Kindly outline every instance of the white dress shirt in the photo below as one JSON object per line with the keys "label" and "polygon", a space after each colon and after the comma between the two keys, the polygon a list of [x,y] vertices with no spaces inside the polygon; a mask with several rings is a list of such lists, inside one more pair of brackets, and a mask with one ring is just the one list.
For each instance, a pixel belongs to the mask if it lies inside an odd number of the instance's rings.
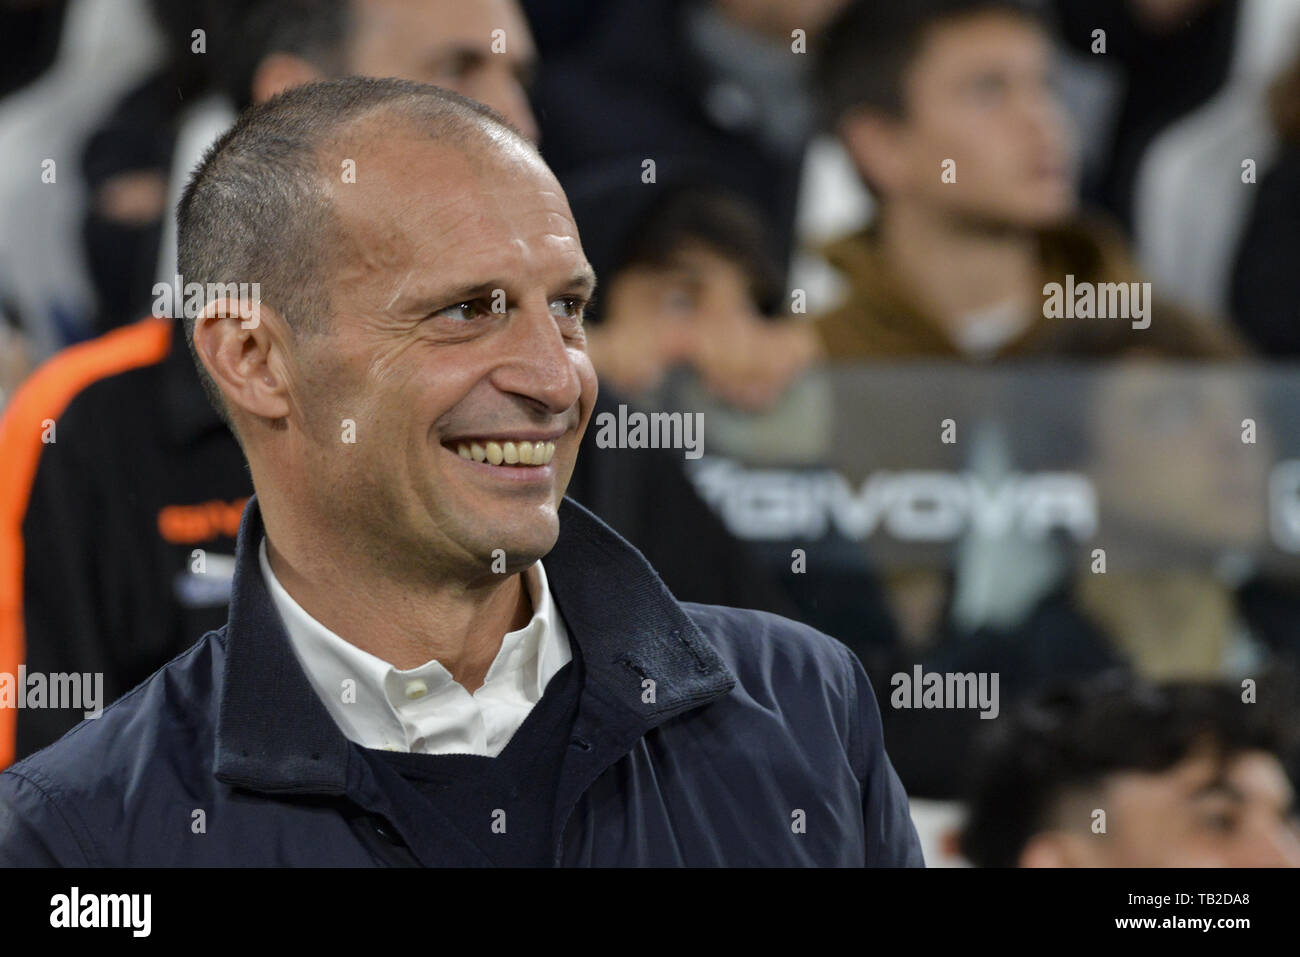
{"label": "white dress shirt", "polygon": [[364,747],[433,754],[464,753],[496,757],[505,747],[542,695],[551,678],[572,658],[567,632],[552,598],[540,560],[523,573],[535,613],[523,628],[507,633],[481,687],[471,695],[436,658],[414,669],[401,670],[339,637],[309,615],[282,587],[269,565],[265,537],[258,551],[262,573],[297,657],[315,690],[346,737]]}

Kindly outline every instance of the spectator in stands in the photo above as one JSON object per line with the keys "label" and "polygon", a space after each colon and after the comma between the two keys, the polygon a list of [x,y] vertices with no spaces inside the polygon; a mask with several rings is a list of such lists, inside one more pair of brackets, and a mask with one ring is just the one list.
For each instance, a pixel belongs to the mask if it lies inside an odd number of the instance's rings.
{"label": "spectator in stands", "polygon": [[749,203],[703,182],[664,187],[653,192],[615,188],[577,193],[574,213],[592,240],[598,274],[606,278],[600,305],[589,326],[589,348],[602,382],[630,395],[655,388],[673,368],[691,366],[717,398],[743,409],[769,408],[793,375],[807,366],[806,341],[790,321],[779,318],[786,302],[780,283],[781,270],[767,252],[767,227]]}
{"label": "spectator in stands", "polygon": [[[648,407],[700,411],[710,428],[709,454],[743,454],[727,446],[728,419],[744,421],[748,439],[796,460],[805,440],[825,454],[818,437],[830,400],[785,391],[792,377],[806,366],[806,338],[796,326],[802,320],[778,314],[786,306],[777,268],[765,251],[763,221],[744,200],[701,181],[663,185],[661,190],[589,189],[571,198],[575,216],[590,245],[590,259],[605,282],[587,322],[588,348],[603,385],[599,401],[615,408],[628,395]],[[789,574],[790,556],[786,542],[768,551],[767,575],[751,565],[748,548],[733,547],[743,564],[732,577],[749,581],[784,578],[781,588],[769,582],[758,607],[781,611],[846,642],[869,667],[876,655],[892,651],[896,632],[877,577],[863,555],[847,541],[840,541],[835,562],[826,561],[817,574]],[[609,520],[641,548],[663,553],[660,563],[672,570],[690,561],[701,566],[693,581],[705,582],[736,566],[736,560],[699,548],[699,533],[690,549],[677,548],[685,523],[664,523],[660,506],[639,516],[614,500],[635,501],[646,472],[643,458],[628,456],[625,470],[608,450],[593,451],[578,462],[572,495]],[[675,491],[678,477],[654,470],[656,489],[645,487],[645,500],[680,502],[669,511],[696,509]],[[655,389],[674,369],[692,376],[686,389],[681,378]],[[789,596],[795,608],[773,608],[771,595]],[[701,528],[717,521],[701,517]]]}
{"label": "spectator in stands", "polygon": [[[710,187],[664,185],[663,192],[623,187],[589,191],[571,201],[603,288],[585,320],[588,350],[601,381],[595,415],[618,414],[619,407],[658,383],[673,367],[688,363],[707,371],[709,385],[729,401],[763,405],[780,391],[780,356],[767,349],[755,360],[745,346],[769,342],[760,308],[771,308],[780,297],[775,268],[766,257],[763,227],[749,206]],[[674,593],[697,600],[755,607],[806,620],[791,591],[761,566],[748,546],[735,539],[694,489],[675,450],[599,448],[596,429],[588,429],[568,494],[594,511],[639,548],[654,563]],[[879,641],[888,642],[887,627],[877,627]]]}
{"label": "spectator in stands", "polygon": [[1267,356],[1292,359],[1300,355],[1300,270],[1295,269],[1300,257],[1300,54],[1273,86],[1270,105],[1273,123],[1282,145],[1271,167],[1263,172],[1258,185],[1240,187],[1256,190],[1252,211],[1237,253],[1231,287],[1231,312],[1236,325]]}
{"label": "spectator in stands", "polygon": [[1295,756],[1295,713],[1252,699],[1240,686],[1229,684],[1149,684],[1108,677],[1046,697],[1003,719],[977,772],[959,845],[964,856],[980,867],[1300,867],[1300,832],[1295,821],[1295,790],[1284,766]]}
{"label": "spectator in stands", "polygon": [[[845,274],[850,290],[843,305],[816,319],[814,326],[822,350],[832,361],[906,357],[996,358],[1037,352],[1058,321],[1044,316],[1044,288],[1047,283],[1133,281],[1140,278],[1121,238],[1111,228],[1080,218],[1067,128],[1053,91],[1052,37],[1032,4],[1018,0],[919,0],[905,4],[854,3],[829,29],[819,59],[822,104],[879,205],[869,227],[829,248],[828,257]],[[1170,308],[1161,302],[1155,320]]]}

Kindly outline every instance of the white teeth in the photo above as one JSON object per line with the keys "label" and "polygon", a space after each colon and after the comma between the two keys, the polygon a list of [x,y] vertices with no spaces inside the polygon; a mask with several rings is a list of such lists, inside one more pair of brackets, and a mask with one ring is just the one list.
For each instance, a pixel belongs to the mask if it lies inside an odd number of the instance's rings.
{"label": "white teeth", "polygon": [[482,444],[475,442],[468,445],[460,442],[457,446],[457,452],[461,457],[482,463],[487,462],[493,465],[523,465],[542,466],[551,462],[555,453],[555,442],[508,441],[504,442],[487,441]]}

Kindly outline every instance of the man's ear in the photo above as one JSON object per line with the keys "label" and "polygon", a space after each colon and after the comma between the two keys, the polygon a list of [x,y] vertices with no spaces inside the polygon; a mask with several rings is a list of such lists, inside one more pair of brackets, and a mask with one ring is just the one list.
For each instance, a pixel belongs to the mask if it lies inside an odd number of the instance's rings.
{"label": "man's ear", "polygon": [[860,107],[846,112],[837,125],[837,132],[860,176],[878,190],[892,192],[903,187],[909,172],[907,159],[903,146],[902,130],[899,121],[873,109]]}
{"label": "man's ear", "polygon": [[291,411],[287,361],[289,331],[283,318],[273,309],[257,302],[251,311],[248,304],[235,299],[219,298],[210,302],[195,321],[193,336],[195,352],[220,390],[230,411],[239,410],[253,417],[272,420],[285,419]]}
{"label": "man's ear", "polygon": [[280,93],[297,86],[323,79],[324,75],[314,66],[300,57],[286,53],[272,53],[261,60],[255,70],[250,86],[250,95],[253,103],[261,103]]}

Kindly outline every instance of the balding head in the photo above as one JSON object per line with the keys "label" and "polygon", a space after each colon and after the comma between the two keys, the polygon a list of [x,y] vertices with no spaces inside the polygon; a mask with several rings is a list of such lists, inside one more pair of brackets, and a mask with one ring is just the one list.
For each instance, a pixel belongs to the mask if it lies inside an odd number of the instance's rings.
{"label": "balding head", "polygon": [[[423,136],[487,160],[493,152],[533,151],[533,146],[500,116],[480,103],[436,87],[400,80],[351,77],[296,88],[248,110],[209,150],[184,192],[178,211],[178,263],[185,284],[198,283],[205,289],[257,283],[261,304],[274,308],[296,335],[321,330],[330,317],[329,282],[339,251],[347,247],[335,205],[335,186],[354,178],[356,157],[346,155],[359,130],[382,137],[384,131],[408,127]],[[218,389],[199,361],[200,375],[217,409],[230,421]],[[187,338],[193,347],[194,317],[187,308],[185,318]]]}

